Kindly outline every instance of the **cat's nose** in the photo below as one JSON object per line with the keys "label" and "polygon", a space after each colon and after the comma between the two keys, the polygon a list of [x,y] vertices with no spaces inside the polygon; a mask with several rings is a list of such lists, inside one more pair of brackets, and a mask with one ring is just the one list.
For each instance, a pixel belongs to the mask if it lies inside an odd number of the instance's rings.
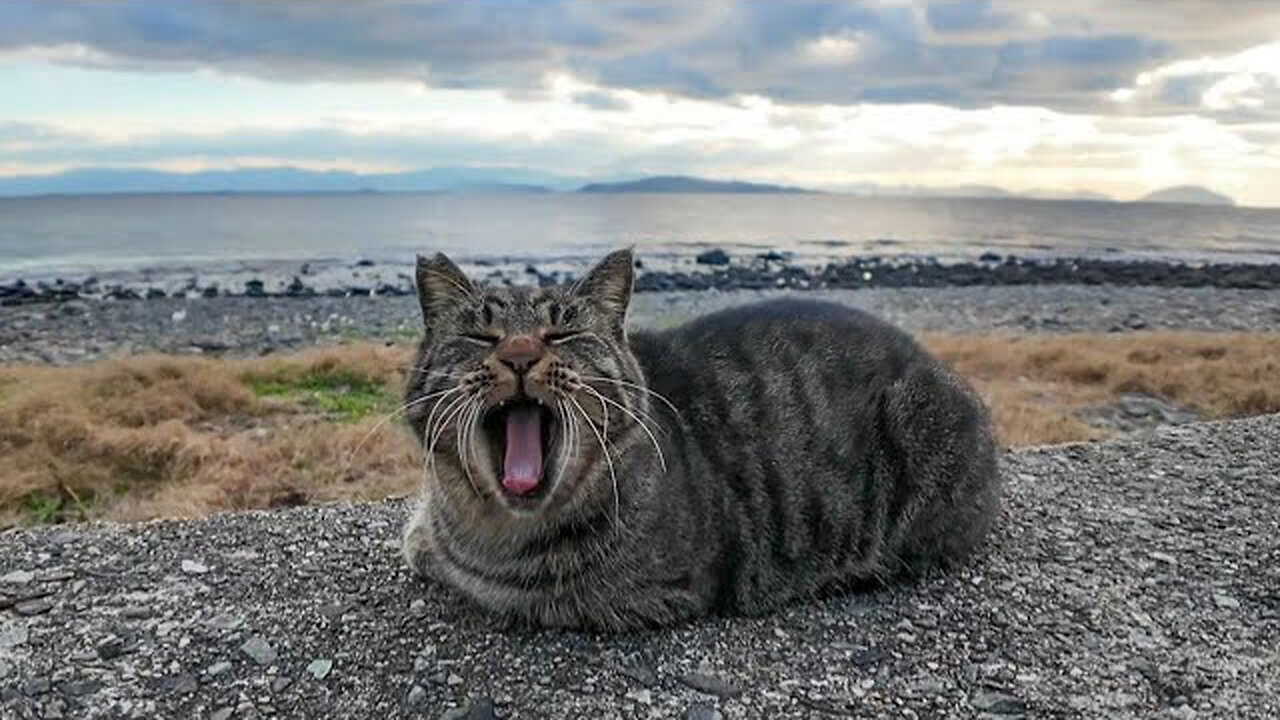
{"label": "cat's nose", "polygon": [[503,339],[498,345],[495,352],[496,358],[519,374],[527,372],[545,353],[545,346],[539,338],[529,335],[515,335]]}

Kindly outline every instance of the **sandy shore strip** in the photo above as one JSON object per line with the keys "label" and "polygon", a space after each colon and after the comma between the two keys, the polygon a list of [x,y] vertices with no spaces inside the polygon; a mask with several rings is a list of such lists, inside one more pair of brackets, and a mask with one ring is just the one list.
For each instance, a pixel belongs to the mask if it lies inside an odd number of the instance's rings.
{"label": "sandy shore strip", "polygon": [[1280,518],[1274,511],[1280,492],[1280,415],[1169,428],[1118,441],[1019,451],[1004,458],[1007,505],[991,542],[970,566],[910,585],[802,604],[768,617],[709,619],[662,631],[603,637],[570,632],[501,629],[443,586],[411,580],[395,548],[406,505],[398,502],[217,515],[202,520],[15,530],[0,536],[0,716],[101,718],[302,716],[470,718],[613,717],[754,718],[865,717],[1264,718],[1280,715]]}
{"label": "sandy shore strip", "polygon": [[[414,297],[312,297],[300,298],[169,298],[144,301],[77,301],[0,308],[0,363],[77,363],[114,355],[146,352],[256,354],[359,339],[406,341],[417,337],[422,323]],[[630,315],[635,326],[664,327],[715,309],[789,294],[834,301],[865,309],[913,332],[1113,332],[1150,329],[1272,331],[1280,327],[1280,290],[1052,285],[804,291],[679,291],[636,294]]]}

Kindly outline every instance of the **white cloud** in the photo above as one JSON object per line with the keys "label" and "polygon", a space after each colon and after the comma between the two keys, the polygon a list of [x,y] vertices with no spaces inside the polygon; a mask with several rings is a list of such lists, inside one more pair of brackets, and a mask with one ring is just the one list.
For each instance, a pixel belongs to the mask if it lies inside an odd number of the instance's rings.
{"label": "white cloud", "polygon": [[1177,60],[1137,74],[1131,86],[1114,89],[1109,96],[1113,99],[1134,106],[1145,105],[1156,109],[1228,113],[1236,111],[1266,112],[1280,120],[1280,41],[1255,46],[1232,54]]}
{"label": "white cloud", "polygon": [[858,33],[852,32],[842,32],[844,33],[824,35],[803,43],[800,50],[801,58],[808,64],[820,66],[838,66],[851,64],[858,58],[862,45]]}

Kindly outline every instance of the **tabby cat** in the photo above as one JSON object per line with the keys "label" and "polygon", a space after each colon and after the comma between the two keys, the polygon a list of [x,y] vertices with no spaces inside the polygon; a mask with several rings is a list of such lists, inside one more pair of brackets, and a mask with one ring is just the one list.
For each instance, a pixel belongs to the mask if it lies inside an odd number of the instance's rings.
{"label": "tabby cat", "polygon": [[421,502],[404,531],[404,554],[413,570],[451,585],[505,618],[542,624],[612,630],[661,625],[712,612],[758,614],[815,594],[885,581],[962,559],[976,547],[997,515],[1000,492],[993,437],[986,409],[968,386],[902,332],[862,312],[822,301],[778,300],[722,311],[663,332],[627,332],[625,320],[633,282],[632,253],[614,251],[575,284],[536,290],[474,284],[443,255],[418,260],[416,279],[426,328],[406,393],[409,424],[426,449],[427,477]]}

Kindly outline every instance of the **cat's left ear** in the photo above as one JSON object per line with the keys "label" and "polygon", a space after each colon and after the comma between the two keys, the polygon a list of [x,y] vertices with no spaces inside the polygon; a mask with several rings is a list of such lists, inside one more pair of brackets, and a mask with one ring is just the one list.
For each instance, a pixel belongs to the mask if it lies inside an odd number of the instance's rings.
{"label": "cat's left ear", "polygon": [[573,287],[574,294],[592,301],[613,314],[620,326],[625,317],[626,311],[632,294],[634,271],[633,252],[631,248],[625,248],[611,253],[601,260],[580,280]]}

